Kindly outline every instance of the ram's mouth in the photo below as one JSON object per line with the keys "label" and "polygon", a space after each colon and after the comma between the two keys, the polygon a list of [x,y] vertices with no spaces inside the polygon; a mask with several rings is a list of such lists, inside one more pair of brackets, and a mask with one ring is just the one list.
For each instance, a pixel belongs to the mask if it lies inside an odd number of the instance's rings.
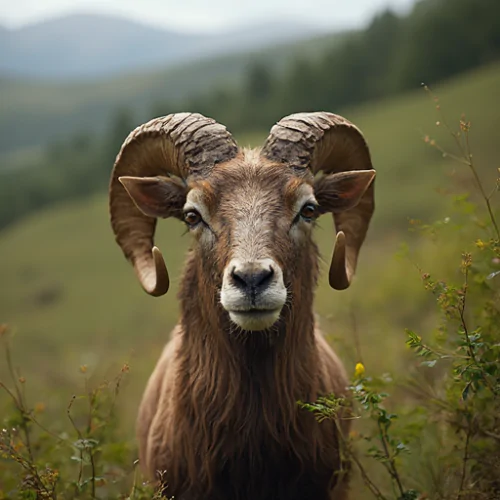
{"label": "ram's mouth", "polygon": [[241,310],[233,310],[229,311],[230,313],[243,314],[243,315],[256,316],[274,313],[280,310],[282,308],[273,309],[269,309],[249,308],[251,309]]}
{"label": "ram's mouth", "polygon": [[271,327],[279,318],[281,311],[281,307],[277,309],[261,309],[253,308],[245,310],[228,311],[231,320],[242,329],[252,331],[264,330]]}

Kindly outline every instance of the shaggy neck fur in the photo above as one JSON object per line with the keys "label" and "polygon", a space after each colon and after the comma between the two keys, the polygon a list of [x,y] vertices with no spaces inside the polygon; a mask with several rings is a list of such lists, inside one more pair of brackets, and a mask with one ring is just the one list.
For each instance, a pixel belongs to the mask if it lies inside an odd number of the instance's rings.
{"label": "shaggy neck fur", "polygon": [[[285,306],[280,321],[272,330],[263,332],[241,332],[230,321],[219,303],[214,277],[210,275],[201,255],[192,254],[188,260],[179,296],[181,304],[182,343],[177,374],[177,393],[172,396],[182,420],[175,422],[173,456],[186,458],[183,463],[174,464],[168,475],[172,495],[177,491],[192,491],[193,499],[204,490],[205,498],[218,498],[217,490],[222,497],[221,488],[231,488],[230,483],[243,484],[246,476],[261,477],[264,482],[267,476],[277,474],[273,467],[283,467],[286,460],[290,460],[297,478],[308,468],[330,461],[332,454],[326,442],[319,446],[319,434],[313,416],[299,411],[297,400],[312,401],[320,392],[318,371],[319,359],[314,337],[313,293],[317,277],[317,248],[311,243],[311,249],[293,271],[295,277],[290,287],[290,302]],[[224,491],[228,498],[252,498],[241,491]],[[225,474],[233,479],[224,481]],[[276,477],[269,477],[268,481],[276,481]]]}

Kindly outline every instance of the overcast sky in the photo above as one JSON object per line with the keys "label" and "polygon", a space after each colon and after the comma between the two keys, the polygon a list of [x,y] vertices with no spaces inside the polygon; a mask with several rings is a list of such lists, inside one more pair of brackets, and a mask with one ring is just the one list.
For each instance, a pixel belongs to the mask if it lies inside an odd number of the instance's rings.
{"label": "overcast sky", "polygon": [[11,28],[70,13],[105,13],[125,16],[140,21],[181,31],[213,31],[253,21],[287,19],[305,22],[327,27],[350,27],[364,25],[377,11],[389,6],[401,11],[406,11],[416,0],[0,0],[0,24]]}

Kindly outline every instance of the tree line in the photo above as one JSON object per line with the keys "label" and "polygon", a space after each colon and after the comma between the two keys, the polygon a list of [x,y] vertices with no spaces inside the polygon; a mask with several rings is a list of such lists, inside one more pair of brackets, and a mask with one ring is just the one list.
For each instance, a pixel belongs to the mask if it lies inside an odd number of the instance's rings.
{"label": "tree line", "polygon": [[[434,84],[462,72],[500,59],[500,0],[420,0],[408,15],[400,16],[389,10],[376,16],[365,29],[346,34],[313,59],[298,58],[284,71],[278,71],[258,59],[248,69],[241,84],[235,87],[222,86],[180,102],[156,103],[151,111],[151,117],[181,111],[195,111],[212,117],[225,124],[233,133],[266,129],[283,116],[298,111],[328,110],[336,112],[348,106],[389,96],[418,87],[421,83]],[[49,145],[39,159],[26,167],[0,171],[0,229],[32,211],[58,201],[81,197],[106,188],[114,159],[125,136],[138,124],[128,110],[119,110],[105,134],[98,136],[82,133],[69,140]]]}
{"label": "tree line", "polygon": [[[181,104],[225,123],[232,131],[267,128],[283,116],[298,111],[331,110],[336,111],[351,105],[382,98],[417,88],[424,82],[431,85],[470,69],[497,60],[500,56],[500,2],[496,0],[420,0],[409,15],[400,16],[389,10],[377,15],[365,29],[347,35],[313,60],[303,58],[295,60],[284,74],[278,74],[270,67],[258,62],[249,68],[243,84],[239,89],[219,88]],[[168,102],[157,111],[180,110],[179,106]]]}

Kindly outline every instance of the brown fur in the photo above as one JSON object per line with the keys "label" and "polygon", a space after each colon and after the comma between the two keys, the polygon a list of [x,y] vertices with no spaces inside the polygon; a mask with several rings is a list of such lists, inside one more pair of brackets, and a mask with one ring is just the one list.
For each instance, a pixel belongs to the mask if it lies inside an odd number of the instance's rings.
{"label": "brown fur", "polygon": [[[195,243],[188,256],[178,297],[181,305],[181,318],[149,381],[141,405],[138,420],[141,465],[150,476],[158,476],[158,471],[165,472],[166,495],[175,495],[176,500],[319,500],[346,499],[347,479],[343,474],[336,425],[331,422],[318,423],[311,414],[298,408],[297,401],[315,401],[318,396],[334,392],[338,396],[346,393],[347,380],[342,364],[314,325],[313,294],[318,274],[318,250],[308,233],[301,242],[290,237],[294,192],[304,183],[312,183],[312,176],[306,172],[301,178],[289,168],[263,163],[263,159],[247,152],[227,164],[218,165],[200,187],[209,195],[207,205],[211,215],[212,245]],[[223,271],[233,252],[242,242],[234,238],[234,220],[244,221],[250,215],[259,219],[263,230],[254,235],[245,235],[244,243],[256,257],[270,256],[282,267],[288,298],[278,323],[266,331],[243,332],[231,323],[219,300]],[[343,433],[348,432],[349,420],[340,420]]]}

